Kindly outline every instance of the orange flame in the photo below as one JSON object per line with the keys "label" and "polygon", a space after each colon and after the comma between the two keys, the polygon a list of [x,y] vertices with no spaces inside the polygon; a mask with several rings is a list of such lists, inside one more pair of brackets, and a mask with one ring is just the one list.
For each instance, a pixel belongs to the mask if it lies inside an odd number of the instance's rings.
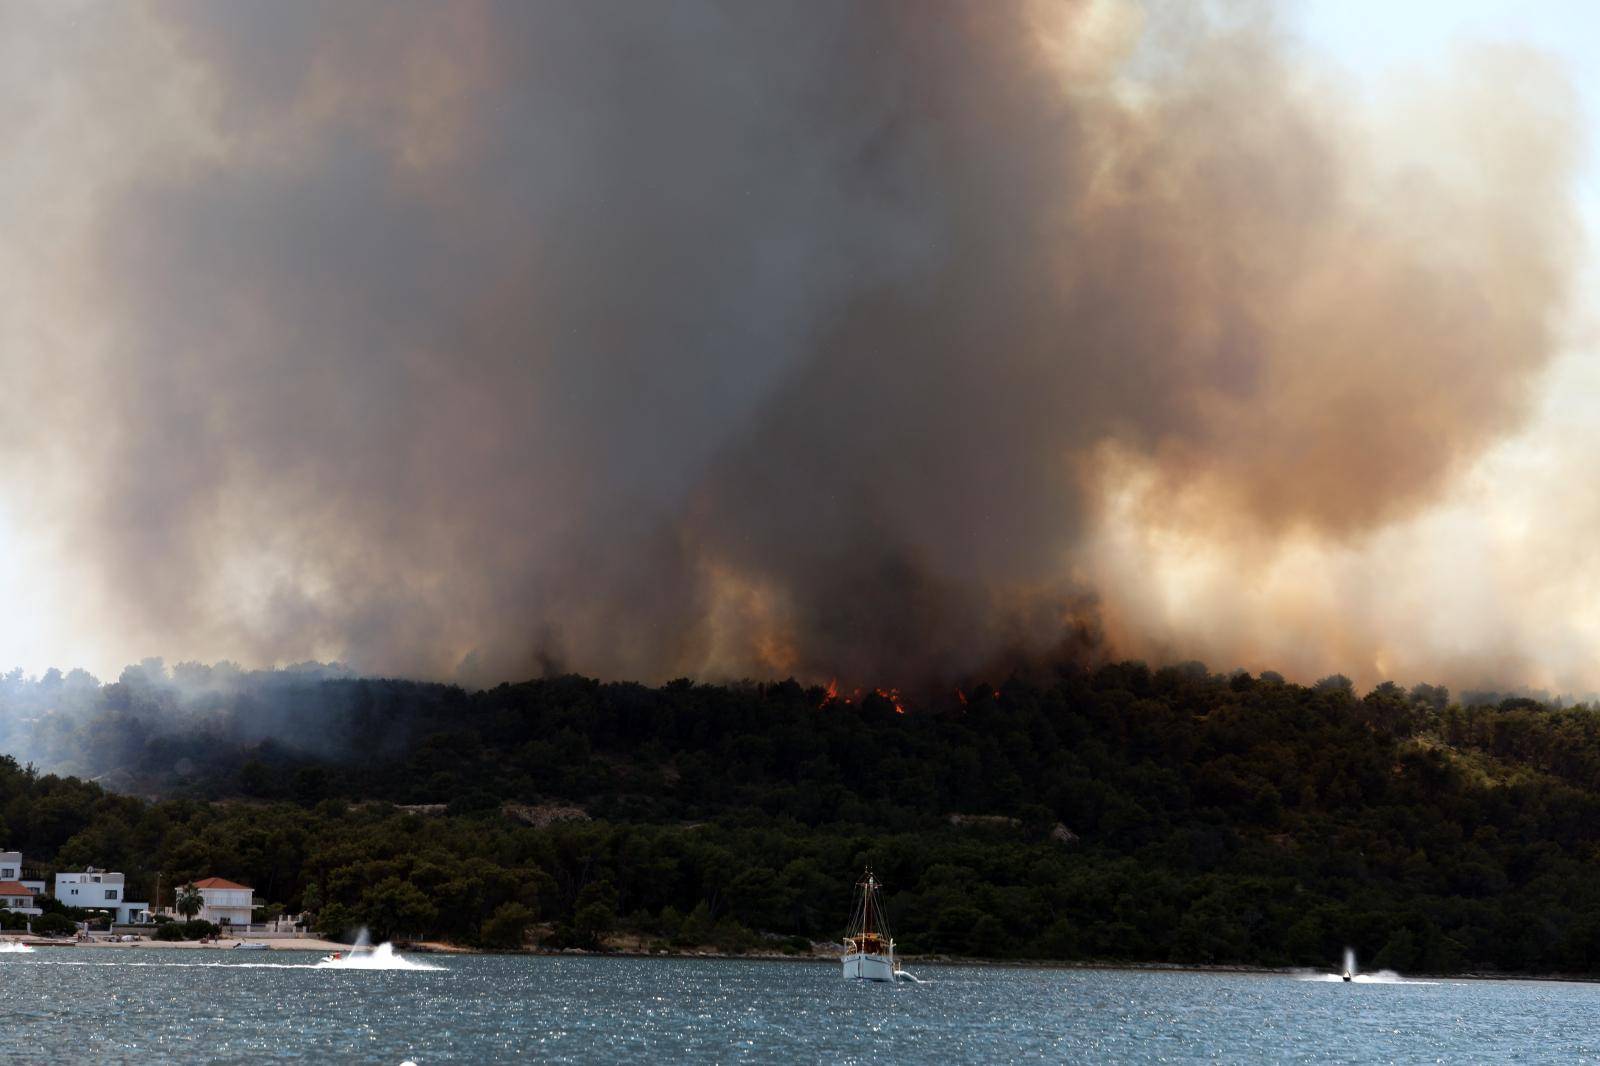
{"label": "orange flame", "polygon": [[[850,695],[841,697],[837,679],[835,678],[828,683],[820,706],[825,707],[836,702],[850,707],[860,702],[864,691],[860,688],[853,689]],[[906,714],[906,708],[898,689],[874,688],[874,693],[892,704],[897,714]]]}

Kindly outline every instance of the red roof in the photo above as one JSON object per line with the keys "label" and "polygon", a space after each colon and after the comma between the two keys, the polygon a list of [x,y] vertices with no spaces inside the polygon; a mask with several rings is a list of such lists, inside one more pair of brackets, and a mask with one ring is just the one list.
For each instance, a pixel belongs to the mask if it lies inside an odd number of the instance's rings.
{"label": "red roof", "polygon": [[14,881],[0,881],[0,896],[35,896],[35,890]]}
{"label": "red roof", "polygon": [[193,883],[194,887],[201,889],[226,889],[252,891],[250,887],[217,877],[210,877]]}

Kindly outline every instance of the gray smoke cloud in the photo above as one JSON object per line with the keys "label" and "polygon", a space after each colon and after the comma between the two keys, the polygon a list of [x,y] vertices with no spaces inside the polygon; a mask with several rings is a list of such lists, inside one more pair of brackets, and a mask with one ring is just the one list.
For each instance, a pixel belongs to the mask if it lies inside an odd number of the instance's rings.
{"label": "gray smoke cloud", "polygon": [[[1261,11],[1105,2],[1003,3],[247,3],[155,3],[143,17],[194,110],[195,137],[136,161],[97,194],[86,246],[87,288],[106,338],[78,386],[96,401],[41,415],[37,436],[69,441],[79,485],[73,547],[98,569],[108,610],[165,655],[211,646],[250,663],[339,657],[369,671],[489,681],[563,667],[611,677],[785,675],[908,685],[1095,639],[1099,606],[1119,602],[1084,566],[1080,545],[1120,485],[1138,483],[1151,521],[1181,504],[1191,533],[1350,540],[1427,505],[1471,459],[1519,425],[1556,346],[1574,258],[1570,181],[1576,144],[1560,86],[1532,57],[1486,52],[1432,105],[1375,132],[1328,82],[1297,71],[1294,50]],[[1121,651],[1142,650],[1124,607]]]}

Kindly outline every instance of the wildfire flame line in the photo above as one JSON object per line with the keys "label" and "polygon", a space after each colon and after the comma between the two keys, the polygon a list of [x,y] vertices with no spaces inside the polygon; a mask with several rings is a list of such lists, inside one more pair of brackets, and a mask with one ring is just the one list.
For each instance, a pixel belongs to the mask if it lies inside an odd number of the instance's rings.
{"label": "wildfire flame line", "polygon": [[[849,696],[840,697],[837,678],[830,680],[825,690],[821,706],[825,707],[836,702],[846,705],[855,705],[861,701],[864,690],[860,688],[853,689]],[[897,688],[886,689],[879,687],[873,689],[872,693],[891,703],[896,713],[905,715],[906,707],[903,698]]]}

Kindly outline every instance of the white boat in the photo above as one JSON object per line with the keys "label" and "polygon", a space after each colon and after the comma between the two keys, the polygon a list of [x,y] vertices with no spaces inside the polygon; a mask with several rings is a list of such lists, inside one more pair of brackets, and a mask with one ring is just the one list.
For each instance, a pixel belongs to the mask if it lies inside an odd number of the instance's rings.
{"label": "white boat", "polygon": [[269,950],[270,946],[266,943],[262,942],[256,942],[242,941],[233,945],[233,949],[238,950]]}
{"label": "white boat", "polygon": [[897,965],[894,955],[894,942],[890,937],[879,897],[880,885],[868,867],[857,886],[859,893],[848,934],[844,941],[845,952],[842,958],[843,974],[845,978],[890,982],[896,979]]}

